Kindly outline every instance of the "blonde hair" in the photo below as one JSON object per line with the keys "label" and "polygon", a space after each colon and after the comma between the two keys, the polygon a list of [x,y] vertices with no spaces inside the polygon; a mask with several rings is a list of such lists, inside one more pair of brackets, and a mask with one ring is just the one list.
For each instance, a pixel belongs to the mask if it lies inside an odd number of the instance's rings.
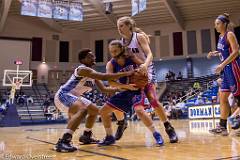
{"label": "blonde hair", "polygon": [[122,22],[126,25],[129,26],[130,31],[142,34],[147,39],[148,43],[150,43],[150,39],[148,35],[141,29],[137,27],[136,28],[136,23],[131,17],[125,16],[120,18],[119,18],[117,22],[117,23]]}

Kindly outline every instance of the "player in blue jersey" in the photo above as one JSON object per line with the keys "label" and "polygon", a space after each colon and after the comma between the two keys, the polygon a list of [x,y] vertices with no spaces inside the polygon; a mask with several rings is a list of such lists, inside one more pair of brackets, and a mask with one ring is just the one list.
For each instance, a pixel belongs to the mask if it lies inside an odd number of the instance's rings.
{"label": "player in blue jersey", "polygon": [[[119,33],[122,37],[122,41],[124,46],[127,48],[127,53],[135,55],[144,62],[140,67],[141,72],[147,74],[149,78],[149,82],[147,86],[145,87],[144,91],[149,101],[151,106],[152,106],[162,122],[163,122],[165,129],[165,130],[169,137],[171,143],[175,143],[178,142],[178,138],[176,133],[173,127],[170,123],[167,117],[164,109],[162,105],[159,101],[156,92],[156,81],[157,83],[154,66],[152,60],[153,60],[153,56],[149,45],[150,43],[149,37],[142,31],[138,28],[137,29],[136,24],[134,20],[130,17],[122,17],[118,19],[117,24],[118,29]],[[116,135],[117,138],[121,137],[123,133],[126,123],[122,125],[119,125]]]}
{"label": "player in blue jersey", "polygon": [[230,22],[228,14],[224,14],[218,16],[215,21],[215,27],[216,29],[220,34],[217,46],[217,51],[211,52],[209,52],[208,57],[220,55],[221,63],[217,66],[216,71],[217,75],[221,73],[222,81],[220,93],[220,105],[221,109],[220,124],[217,128],[210,130],[211,133],[217,134],[225,136],[228,135],[227,126],[227,117],[229,116],[230,112],[230,107],[228,102],[228,98],[231,92],[235,98],[238,102],[238,106],[239,104],[240,90],[240,65],[239,46],[237,42],[237,40],[234,33],[230,31],[229,31],[228,27]]}
{"label": "player in blue jersey", "polygon": [[72,135],[75,131],[79,125],[82,119],[88,114],[86,121],[86,128],[84,134],[86,131],[85,138],[80,136],[80,141],[84,141],[84,142],[88,141],[90,144],[93,140],[91,136],[92,134],[91,129],[93,126],[99,111],[97,107],[93,103],[87,99],[78,95],[81,95],[79,88],[83,88],[87,81],[94,81],[101,91],[106,92],[114,92],[118,90],[110,88],[105,88],[100,80],[110,80],[119,79],[120,77],[129,76],[133,73],[133,71],[123,72],[114,74],[110,73],[103,73],[97,72],[91,68],[95,63],[95,57],[90,49],[83,49],[79,54],[79,62],[82,64],[74,70],[74,72],[70,78],[58,91],[55,96],[55,102],[56,106],[59,110],[67,112],[69,116],[69,120],[68,122],[66,131],[63,136],[58,142],[55,147],[55,150],[59,152],[72,152],[78,149],[71,144]]}
{"label": "player in blue jersey", "polygon": [[[158,145],[163,145],[163,140],[160,134],[156,129],[154,125],[152,120],[144,110],[144,98],[145,98],[143,89],[137,88],[130,84],[131,80],[129,76],[119,78],[119,81],[109,81],[110,85],[119,89],[126,90],[116,94],[109,99],[104,106],[100,109],[100,113],[104,127],[106,132],[106,136],[103,141],[98,144],[101,145],[110,145],[115,143],[115,137],[113,136],[111,124],[111,116],[112,112],[117,111],[128,113],[133,108],[138,116],[142,121],[147,128],[151,131]],[[113,40],[109,45],[109,49],[110,53],[113,58],[108,62],[106,67],[107,73],[116,73],[133,70],[137,69],[143,62],[134,55],[130,56],[126,55],[125,49],[122,45],[121,41],[117,40]]]}

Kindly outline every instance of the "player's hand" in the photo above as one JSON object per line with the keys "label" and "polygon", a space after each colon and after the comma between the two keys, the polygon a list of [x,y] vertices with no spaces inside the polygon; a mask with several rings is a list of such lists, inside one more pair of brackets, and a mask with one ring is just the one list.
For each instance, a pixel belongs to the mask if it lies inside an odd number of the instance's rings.
{"label": "player's hand", "polygon": [[138,70],[136,71],[138,72],[142,72],[144,74],[142,75],[147,75],[147,68],[148,68],[145,64],[141,64]]}
{"label": "player's hand", "polygon": [[219,64],[215,70],[215,72],[216,74],[220,74],[224,67],[222,64]]}
{"label": "player's hand", "polygon": [[134,74],[134,72],[136,71],[133,70],[125,72],[126,74],[126,76],[130,76]]}
{"label": "player's hand", "polygon": [[208,60],[209,59],[214,56],[218,56],[220,52],[216,51],[210,51],[207,56]]}
{"label": "player's hand", "polygon": [[129,84],[125,86],[124,89],[132,91],[135,91],[139,89],[140,88],[137,88],[135,84]]}

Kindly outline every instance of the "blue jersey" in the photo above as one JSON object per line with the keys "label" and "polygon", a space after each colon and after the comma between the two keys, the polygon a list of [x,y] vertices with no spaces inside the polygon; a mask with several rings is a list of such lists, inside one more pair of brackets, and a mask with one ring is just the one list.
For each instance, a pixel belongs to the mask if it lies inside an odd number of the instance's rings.
{"label": "blue jersey", "polygon": [[[128,90],[120,92],[111,97],[106,103],[111,107],[115,109],[119,110],[126,113],[132,110],[132,107],[134,107],[138,105],[142,105],[143,107],[144,102],[144,98],[143,94],[144,94],[140,89],[136,91],[132,91]],[[111,62],[112,66],[113,64],[113,73],[128,71],[130,71],[135,69],[139,66],[137,64],[133,62],[130,58],[126,58],[125,60],[125,64],[122,66],[117,63],[115,59],[112,59]],[[129,77],[123,77],[119,79],[119,82],[123,84],[128,84],[129,82]]]}
{"label": "blue jersey", "polygon": [[[113,59],[112,58],[111,63],[113,66],[113,73],[121,72],[130,71],[135,69],[139,66],[137,64],[133,62],[130,58],[126,58],[125,60],[125,64],[122,66],[117,63],[115,59]],[[119,79],[119,82],[123,84],[128,84],[129,82],[129,77],[123,77]]]}
{"label": "blue jersey", "polygon": [[[217,50],[221,53],[220,57],[221,61],[223,61],[227,59],[230,55],[232,51],[231,47],[228,41],[227,40],[227,33],[229,32],[226,32],[222,37],[220,36],[218,41]],[[235,60],[237,64],[238,63],[239,66],[240,64],[240,56],[238,56],[233,62],[236,63],[234,62]]]}
{"label": "blue jersey", "polygon": [[[224,91],[231,91],[235,97],[240,95],[240,56],[238,56],[238,57],[224,67],[222,77],[223,80],[221,86],[221,90]],[[229,32],[227,32],[223,35],[225,36],[220,36],[218,42],[217,49],[221,54],[220,53],[220,58],[222,62],[226,60],[230,55],[232,52],[231,46],[227,40],[227,33]]]}

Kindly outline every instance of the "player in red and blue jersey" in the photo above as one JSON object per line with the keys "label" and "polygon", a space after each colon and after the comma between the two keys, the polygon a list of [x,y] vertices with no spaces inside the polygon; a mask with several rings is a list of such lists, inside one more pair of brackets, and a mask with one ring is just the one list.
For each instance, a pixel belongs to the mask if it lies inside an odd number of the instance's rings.
{"label": "player in red and blue jersey", "polygon": [[218,16],[215,21],[215,27],[216,29],[220,34],[217,47],[217,51],[211,52],[210,51],[208,57],[219,55],[221,60],[221,63],[217,66],[216,70],[215,70],[217,74],[221,74],[222,80],[221,88],[220,93],[220,103],[221,111],[220,124],[217,128],[210,130],[211,133],[218,134],[225,136],[228,135],[227,128],[227,117],[229,116],[230,112],[230,107],[228,102],[228,98],[231,92],[234,96],[235,98],[238,102],[238,107],[239,105],[240,89],[240,65],[239,46],[237,42],[237,40],[234,33],[230,31],[229,31],[228,27],[230,22],[228,14],[224,14]]}
{"label": "player in red and blue jersey", "polygon": [[[161,146],[164,142],[161,135],[156,129],[151,119],[144,110],[144,98],[145,98],[143,89],[137,88],[130,84],[131,82],[129,75],[125,77],[121,77],[118,81],[109,81],[110,85],[119,89],[124,90],[109,98],[109,99],[104,106],[100,109],[100,113],[104,127],[106,132],[106,136],[103,141],[98,144],[104,146],[114,144],[116,139],[113,135],[111,124],[111,120],[110,116],[113,111],[117,116],[116,111],[123,113],[127,113],[133,108],[138,116],[142,121],[147,128],[151,131],[155,139],[157,144]],[[108,62],[106,67],[107,73],[115,73],[134,70],[144,62],[139,59],[133,55],[132,56],[126,55],[125,50],[120,40],[114,40],[109,44],[109,48],[111,55],[113,58]]]}

